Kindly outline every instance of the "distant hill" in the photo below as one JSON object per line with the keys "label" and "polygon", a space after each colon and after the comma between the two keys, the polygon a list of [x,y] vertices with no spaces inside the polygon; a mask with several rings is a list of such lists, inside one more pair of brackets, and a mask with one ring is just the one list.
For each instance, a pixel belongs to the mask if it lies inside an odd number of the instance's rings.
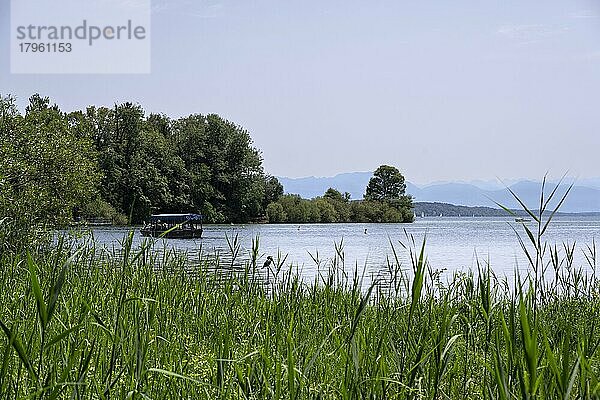
{"label": "distant hill", "polygon": [[[422,186],[417,185],[407,182],[407,193],[412,195],[415,202],[442,203],[472,207],[489,207],[497,209],[496,202],[510,208],[519,209],[520,205],[500,183],[492,181],[474,181],[470,182],[443,182]],[[372,173],[368,172],[356,172],[340,174],[333,177],[279,178],[284,187],[285,192],[298,194],[306,198],[312,198],[322,195],[330,186],[342,192],[350,192],[352,199],[361,199]],[[571,213],[594,212],[600,212],[600,178],[580,180],[572,189],[567,199],[561,208],[562,212]],[[539,208],[539,197],[541,186],[540,182],[521,180],[519,181],[510,181],[510,187],[530,208],[535,209]],[[560,187],[552,207],[560,199],[560,195],[569,187],[564,184]],[[545,189],[546,196],[554,189],[554,184],[548,184]]]}
{"label": "distant hill", "polygon": [[[481,206],[475,207],[462,206],[445,203],[423,202],[414,202],[414,211],[417,216],[432,217],[438,216],[451,217],[508,217],[511,215],[508,212],[500,208],[485,207]],[[511,209],[518,217],[530,217],[524,210],[516,209]],[[600,216],[600,212],[596,212],[594,213],[575,213],[578,215],[585,214],[589,215]],[[573,215],[573,213],[558,212],[556,215]],[[537,209],[533,209],[534,214],[537,215],[538,211]],[[545,215],[549,214],[548,211]]]}
{"label": "distant hill", "polygon": [[472,207],[462,206],[445,203],[423,202],[414,202],[414,211],[417,216],[431,217],[432,216],[461,217],[459,216],[490,217],[506,217],[510,215],[503,209],[487,207]]}
{"label": "distant hill", "polygon": [[[516,209],[522,208],[507,189],[489,190],[484,190],[468,184],[460,184],[449,183],[438,185],[432,185],[421,188],[415,187],[408,191],[413,196],[415,201],[422,202],[440,202],[473,207],[478,206],[484,206],[498,208],[497,203],[509,208]],[[600,190],[581,186],[574,186],[560,209],[564,213],[600,212]],[[540,201],[541,183],[532,181],[521,181],[509,186],[530,209],[538,209]],[[549,206],[555,207],[563,194],[568,189],[568,185],[562,183]],[[546,198],[553,191],[554,185],[550,184],[545,187],[544,191]]]}

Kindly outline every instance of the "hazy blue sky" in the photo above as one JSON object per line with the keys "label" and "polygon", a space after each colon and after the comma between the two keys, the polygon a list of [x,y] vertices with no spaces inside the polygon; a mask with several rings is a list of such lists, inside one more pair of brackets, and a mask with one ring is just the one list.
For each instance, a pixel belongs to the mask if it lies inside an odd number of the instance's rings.
{"label": "hazy blue sky", "polygon": [[7,0],[0,0],[0,93],[16,95],[22,107],[32,92],[49,96],[65,110],[126,101],[138,102],[149,112],[162,112],[174,117],[195,113],[217,113],[247,128],[264,155],[264,166],[271,174],[294,177],[312,175],[327,176],[342,172],[372,170],[382,163],[396,164],[410,181],[528,177],[539,178],[546,170],[557,176],[566,171],[582,177],[600,176],[600,2],[591,0],[499,1],[266,1],[192,0],[154,1],[152,19],[152,73],[148,75],[10,75],[8,53],[10,12]]}

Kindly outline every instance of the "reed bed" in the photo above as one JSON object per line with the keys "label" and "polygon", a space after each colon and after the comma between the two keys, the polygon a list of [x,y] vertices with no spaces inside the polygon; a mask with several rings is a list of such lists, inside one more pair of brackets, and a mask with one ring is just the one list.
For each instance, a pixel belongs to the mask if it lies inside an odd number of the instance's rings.
{"label": "reed bed", "polygon": [[[476,270],[445,277],[430,267],[426,257],[426,239],[406,237],[401,243],[390,240],[392,252],[384,273],[364,288],[359,268],[348,274],[342,243],[336,244],[336,255],[312,282],[304,282],[286,258],[279,256],[267,269],[263,268],[258,237],[243,268],[230,268],[239,254],[239,241],[231,237],[229,262],[207,257],[191,271],[185,259],[169,252],[156,253],[148,242],[133,249],[131,235],[125,239],[122,251],[101,252],[93,245],[71,245],[62,239],[49,249],[0,256],[0,398],[13,399],[465,399],[595,399],[599,396],[600,283],[596,275],[596,243],[583,246],[545,244],[542,239],[545,221],[535,213],[539,237],[528,229],[522,245],[532,263],[530,274],[515,277],[513,285],[494,274],[488,264],[481,262]],[[573,265],[573,252],[584,251],[587,265]],[[400,251],[409,252],[410,265],[402,265],[397,256]]]}
{"label": "reed bed", "polygon": [[314,282],[306,283],[282,260],[263,270],[257,244],[243,270],[228,270],[229,265],[216,266],[217,259],[205,259],[192,274],[185,260],[173,254],[155,253],[148,244],[133,250],[129,236],[122,252],[99,256],[94,246],[71,247],[61,240],[53,249],[41,253],[1,256],[0,326],[5,336],[0,342],[0,392],[3,398],[58,399],[112,399],[247,398],[267,399],[344,398],[564,398],[595,398],[600,390],[598,379],[600,332],[597,326],[600,316],[599,283],[595,276],[595,244],[585,248],[590,265],[578,268],[569,263],[574,247],[552,248],[549,265],[556,265],[554,278],[536,283],[532,275],[517,279],[512,287],[497,278],[485,263],[474,273],[456,274],[446,281],[427,265],[425,243],[402,246],[392,243],[395,252],[409,251],[413,265],[403,266],[391,256],[386,274],[365,289],[361,284],[360,273],[346,274],[342,246],[336,246],[337,256]]}

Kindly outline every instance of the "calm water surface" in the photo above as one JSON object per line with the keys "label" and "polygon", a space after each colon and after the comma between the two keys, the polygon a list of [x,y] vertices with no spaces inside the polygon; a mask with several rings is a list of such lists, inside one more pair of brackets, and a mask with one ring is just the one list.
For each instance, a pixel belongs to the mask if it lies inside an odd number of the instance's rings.
{"label": "calm water surface", "polygon": [[[287,255],[286,264],[292,263],[305,278],[313,278],[318,269],[325,270],[335,255],[335,243],[343,242],[346,270],[351,271],[358,265],[360,271],[366,268],[366,276],[377,274],[387,269],[386,257],[392,257],[391,241],[395,246],[403,266],[408,270],[410,265],[408,252],[398,243],[410,244],[406,234],[413,236],[418,247],[426,237],[426,252],[431,268],[449,271],[476,269],[478,260],[489,262],[493,270],[500,275],[511,277],[517,268],[523,271],[527,270],[527,262],[513,228],[527,240],[523,227],[510,218],[418,218],[413,224],[365,224],[237,225],[206,225],[202,239],[188,240],[158,240],[154,247],[160,249],[174,247],[178,250],[186,252],[192,263],[201,255],[207,256],[219,254],[223,258],[227,258],[230,253],[226,238],[237,235],[240,245],[240,259],[248,259],[252,246],[252,241],[259,237],[261,264],[269,254],[275,257]],[[575,243],[576,249],[575,264],[581,266],[587,266],[583,253],[586,246],[600,239],[600,217],[556,217],[545,235],[547,242],[551,244]],[[94,228],[94,233],[97,243],[107,247],[118,247],[129,228]],[[139,244],[143,239],[136,228],[134,239],[135,244]],[[531,222],[527,225],[533,230],[536,226]]]}

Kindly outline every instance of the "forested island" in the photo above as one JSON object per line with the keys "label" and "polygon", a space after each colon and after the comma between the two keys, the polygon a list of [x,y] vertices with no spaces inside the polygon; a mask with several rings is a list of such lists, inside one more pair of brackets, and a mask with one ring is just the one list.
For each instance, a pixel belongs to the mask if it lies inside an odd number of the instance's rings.
{"label": "forested island", "polygon": [[329,188],[323,195],[310,200],[291,194],[281,195],[276,202],[269,204],[266,210],[269,222],[278,223],[292,222],[297,223],[304,223],[319,222],[323,223],[338,222],[413,222],[412,197],[405,194],[406,187],[404,178],[397,168],[383,164],[375,171],[366,188],[364,199],[360,200],[352,200],[348,192],[343,193],[333,188]]}
{"label": "forested island", "polygon": [[378,168],[365,191],[365,200],[352,200],[349,195],[332,188],[321,196],[310,200],[294,195],[284,195],[282,184],[263,170],[263,154],[254,145],[249,132],[242,127],[215,114],[195,114],[175,119],[162,114],[146,114],[140,105],[125,103],[109,107],[90,106],[81,111],[65,112],[47,98],[36,94],[31,97],[23,115],[17,108],[13,97],[0,97],[0,205],[4,225],[33,226],[40,224],[60,226],[77,221],[109,221],[115,224],[140,224],[151,214],[162,212],[192,212],[202,214],[208,223],[284,222],[409,222],[413,220],[412,199],[405,194],[404,178],[397,168],[384,165]]}

